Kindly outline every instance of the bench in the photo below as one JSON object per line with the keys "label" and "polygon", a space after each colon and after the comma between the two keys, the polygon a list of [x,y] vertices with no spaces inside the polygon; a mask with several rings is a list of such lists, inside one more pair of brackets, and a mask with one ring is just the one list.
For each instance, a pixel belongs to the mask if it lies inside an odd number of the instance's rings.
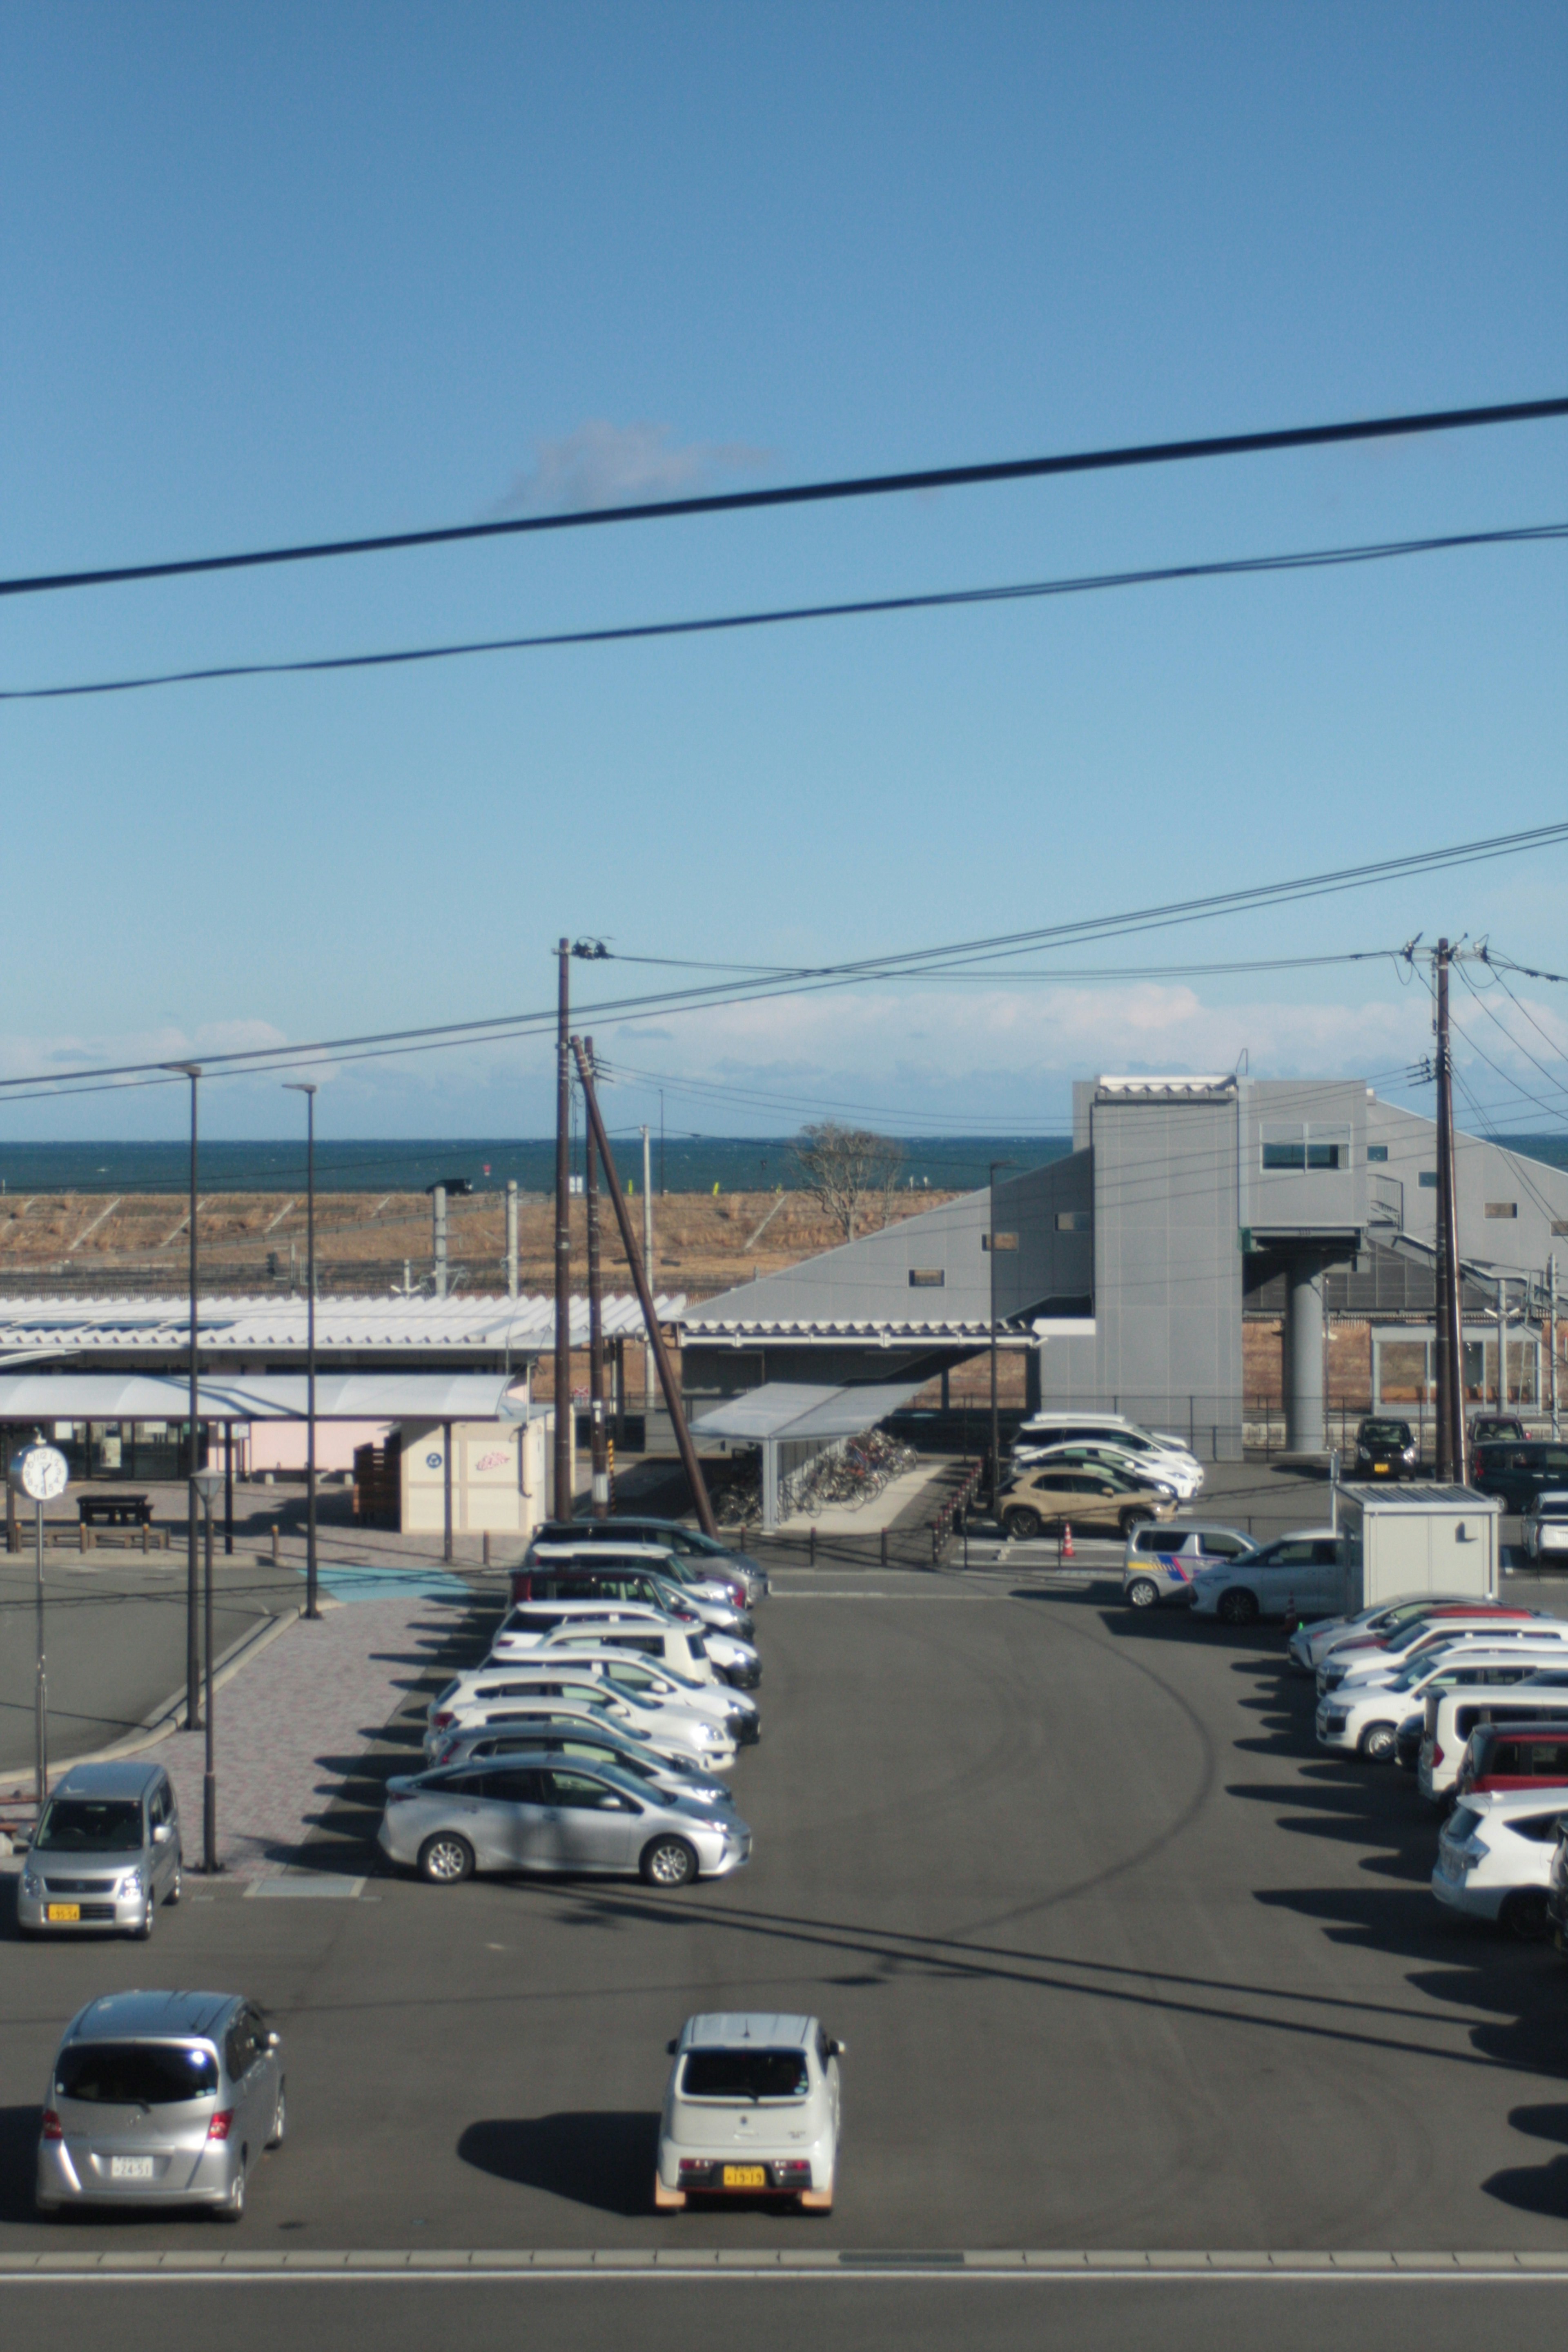
{"label": "bench", "polygon": [[79,1522],[84,1528],[100,1527],[140,1528],[153,1524],[153,1503],[146,1494],[113,1494],[110,1495],[84,1495],[78,1497]]}

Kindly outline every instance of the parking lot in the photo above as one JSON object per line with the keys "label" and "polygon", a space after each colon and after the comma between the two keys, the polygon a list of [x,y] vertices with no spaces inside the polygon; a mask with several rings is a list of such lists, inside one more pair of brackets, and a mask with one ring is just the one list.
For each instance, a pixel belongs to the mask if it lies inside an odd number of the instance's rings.
{"label": "parking lot", "polygon": [[[757,1853],[737,1877],[664,1895],[634,1884],[480,1881],[440,1891],[386,1874],[339,1842],[335,1897],[256,1901],[240,1883],[191,1881],[150,1953],[130,1945],[35,1947],[0,1944],[0,2250],[208,2244],[199,2221],[39,2224],[29,2201],[40,2095],[59,2026],[91,1994],[147,1981],[236,1987],[264,2002],[286,2040],[291,2133],[254,2175],[248,2217],[227,2242],[270,2249],[509,2248],[1556,2248],[1568,2200],[1568,1976],[1552,1955],[1440,1916],[1426,1886],[1436,1833],[1406,1776],[1315,1758],[1310,1685],[1286,1675],[1278,1630],[1237,1633],[1168,1611],[1133,1615],[1101,1572],[1056,1573],[1053,1547],[1017,1547],[943,1572],[784,1569],[760,1616],[764,1736],[731,1776]],[[832,2217],[736,2210],[657,2219],[650,2209],[654,2137],[669,2037],[690,2012],[721,2007],[816,2011],[846,2043],[846,2143]]]}

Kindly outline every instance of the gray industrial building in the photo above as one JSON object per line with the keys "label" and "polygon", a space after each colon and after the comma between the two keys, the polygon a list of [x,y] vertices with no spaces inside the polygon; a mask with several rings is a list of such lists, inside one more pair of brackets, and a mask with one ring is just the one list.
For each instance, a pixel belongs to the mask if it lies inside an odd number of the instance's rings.
{"label": "gray industrial building", "polygon": [[[994,1312],[1004,1349],[1026,1352],[1027,1399],[1114,1410],[1184,1434],[1210,1458],[1239,1458],[1243,1438],[1243,1315],[1262,1307],[1283,1316],[1287,1444],[1303,1453],[1324,1446],[1325,1304],[1381,1318],[1431,1381],[1436,1190],[1435,1125],[1353,1080],[1280,1081],[1229,1076],[1104,1076],[1075,1086],[1072,1153],[984,1189],[691,1307],[679,1318],[685,1394],[695,1414],[769,1382],[904,1385],[907,1393],[988,1346]],[[1478,1398],[1495,1352],[1498,1305],[1517,1318],[1506,1360],[1540,1396],[1538,1315],[1550,1258],[1568,1235],[1568,1171],[1464,1134],[1456,1150],[1468,1389]],[[1373,1399],[1382,1359],[1374,1328]]]}

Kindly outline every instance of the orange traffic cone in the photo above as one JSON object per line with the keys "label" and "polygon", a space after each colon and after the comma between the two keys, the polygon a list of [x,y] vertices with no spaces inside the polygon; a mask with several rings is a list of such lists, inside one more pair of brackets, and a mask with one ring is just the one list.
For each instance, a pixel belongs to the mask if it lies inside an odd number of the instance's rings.
{"label": "orange traffic cone", "polygon": [[1070,1523],[1064,1523],[1061,1556],[1064,1559],[1073,1559],[1074,1552]]}

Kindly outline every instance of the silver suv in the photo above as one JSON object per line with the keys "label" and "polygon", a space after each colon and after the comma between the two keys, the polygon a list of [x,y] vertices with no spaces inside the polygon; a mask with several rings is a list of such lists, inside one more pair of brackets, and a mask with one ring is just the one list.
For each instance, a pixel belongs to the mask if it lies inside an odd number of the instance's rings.
{"label": "silver suv", "polygon": [[205,2207],[226,2221],[238,2221],[245,2210],[247,2177],[265,2147],[276,2147],[285,2136],[286,2103],[279,2041],[252,2004],[232,1994],[157,1990],[118,1993],[89,2003],[68,2025],[56,2057],[45,2102],[37,2156],[36,2204],[42,2214],[70,2206],[120,2202]]}
{"label": "silver suv", "polygon": [[178,1903],[182,1892],[183,1861],[178,1810],[172,1784],[162,1765],[126,1761],[75,1766],[48,1798],[30,1842],[18,1884],[16,1916],[20,1935],[110,1929],[150,1938],[160,1902]]}

